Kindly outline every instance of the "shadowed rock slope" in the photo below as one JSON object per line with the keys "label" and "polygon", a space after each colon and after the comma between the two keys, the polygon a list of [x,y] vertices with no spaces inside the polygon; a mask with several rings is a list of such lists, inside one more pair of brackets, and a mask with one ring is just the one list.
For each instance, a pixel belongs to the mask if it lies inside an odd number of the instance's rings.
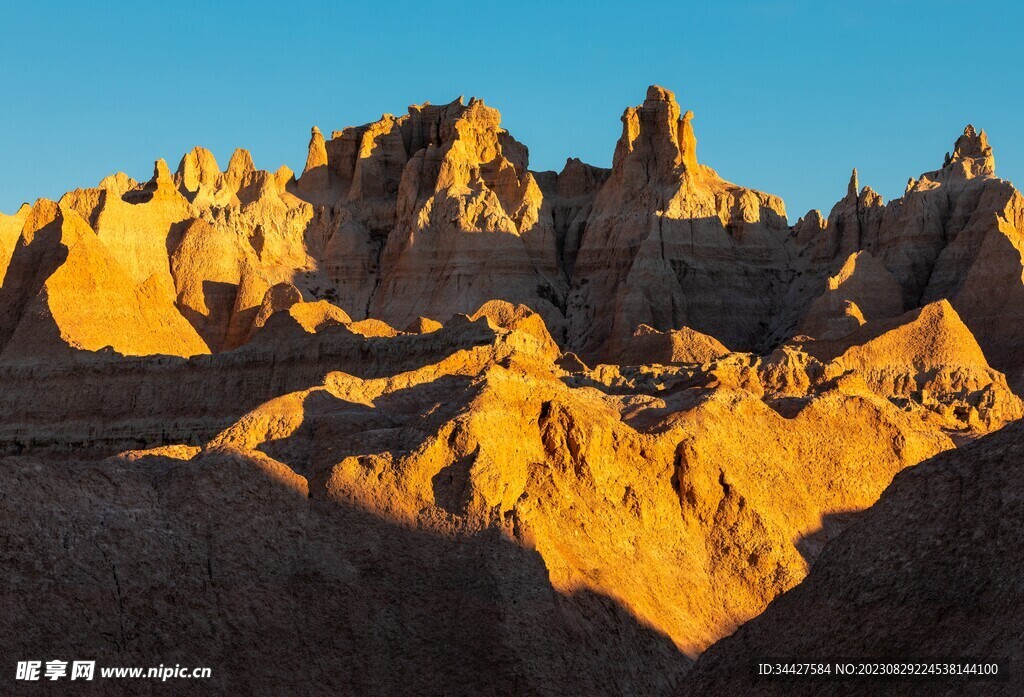
{"label": "shadowed rock slope", "polygon": [[[1023,561],[1019,522],[1024,514],[1024,426],[1015,424],[956,451],[942,454],[898,475],[879,501],[828,546],[804,582],[772,603],[763,614],[708,650],[675,693],[681,696],[733,694],[751,695],[1020,695],[1024,582],[1018,572]],[[983,682],[949,679],[925,682],[814,680],[757,683],[752,665],[757,657],[773,657],[895,660],[966,657],[999,660],[1006,680]]]}
{"label": "shadowed rock slope", "polygon": [[[2,428],[8,449],[0,499],[8,509],[2,648],[8,659],[45,650],[95,656],[111,664],[199,661],[217,666],[218,684],[250,691],[330,688],[343,694],[566,694],[668,694],[702,650],[760,612],[778,595],[800,583],[825,544],[845,526],[835,515],[868,508],[901,470],[1021,415],[1021,403],[969,345],[941,353],[938,363],[973,380],[974,393],[957,382],[936,382],[929,392],[818,361],[794,345],[768,357],[730,352],[700,364],[589,367],[560,353],[538,314],[494,300],[429,333],[363,336],[334,321],[312,333],[292,306],[274,312],[252,341],[237,351],[191,359],[103,358],[125,370],[119,383],[93,359],[48,374],[48,384],[67,386]],[[876,332],[910,344],[955,344],[955,312],[940,305],[935,321],[912,316]],[[127,441],[152,446],[103,457]]]}

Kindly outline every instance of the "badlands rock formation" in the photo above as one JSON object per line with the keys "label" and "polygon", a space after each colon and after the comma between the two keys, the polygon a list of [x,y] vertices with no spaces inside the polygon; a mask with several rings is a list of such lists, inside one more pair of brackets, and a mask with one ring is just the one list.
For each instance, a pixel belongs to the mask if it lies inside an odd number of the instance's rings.
{"label": "badlands rock formation", "polygon": [[[1024,513],[1024,496],[1021,492],[1024,432],[1018,423],[956,451],[943,454],[900,474],[878,502],[824,551],[805,582],[770,605],[766,612],[705,653],[675,694],[688,696],[732,694],[761,695],[984,695],[993,697],[1020,694],[1022,604],[1021,553],[1019,521]],[[753,664],[757,657],[782,656],[848,659],[969,656],[1000,661],[1004,680],[958,679],[892,683],[815,680],[775,682],[755,679]]]}
{"label": "badlands rock formation", "polygon": [[[651,86],[643,105],[627,109],[610,172],[570,159],[561,173],[529,171],[527,149],[500,126],[500,113],[478,100],[409,107],[408,114],[334,132],[329,140],[314,126],[304,173],[296,180],[286,167],[274,173],[257,170],[246,150],[236,151],[224,173],[208,150],[197,147],[183,157],[174,175],[159,161],[151,181],[141,185],[122,174],[106,178],[97,188],[69,192],[58,205],[42,200],[0,220],[0,256],[5,274],[0,340],[9,343],[30,299],[62,260],[44,261],[42,245],[20,253],[42,229],[71,210],[90,226],[132,286],[127,291],[171,328],[185,318],[195,332],[176,328],[177,341],[158,335],[120,343],[112,335],[81,341],[70,328],[59,332],[66,343],[91,348],[100,339],[120,353],[185,355],[234,349],[252,337],[265,294],[275,284],[290,283],[306,302],[327,300],[356,321],[371,317],[402,329],[424,318],[439,323],[498,298],[539,312],[556,342],[588,361],[616,360],[642,324],[660,332],[688,329],[710,336],[733,349],[769,352],[797,334],[836,340],[869,320],[886,319],[944,297],[952,303],[993,363],[1017,385],[1021,378],[1014,319],[1024,301],[1018,245],[1024,205],[1013,185],[998,179],[986,134],[968,126],[941,168],[911,180],[905,196],[887,204],[853,174],[846,194],[826,217],[813,210],[790,228],[781,199],[729,183],[698,161],[693,112],[683,113],[671,91]],[[74,269],[86,262],[74,258],[64,265]]]}
{"label": "badlands rock formation", "polygon": [[616,148],[611,175],[595,198],[576,257],[567,309],[570,316],[569,345],[587,354],[600,354],[602,347],[614,347],[643,323],[661,331],[686,326],[714,337],[741,350],[755,347],[772,312],[772,294],[786,268],[787,256],[784,245],[787,229],[784,205],[779,198],[731,184],[697,161],[692,111],[682,114],[672,92],[652,85],[642,106],[625,110],[623,130]]}
{"label": "badlands rock formation", "polygon": [[[799,592],[860,512],[872,507],[899,472],[976,440],[1023,416],[1020,315],[1024,310],[1020,233],[1024,203],[1012,185],[997,178],[987,137],[968,126],[941,168],[912,181],[903,197],[888,204],[855,177],[827,218],[814,210],[790,227],[780,198],[731,184],[697,159],[694,117],[664,88],[651,87],[643,104],[625,111],[610,171],[570,159],[561,172],[530,172],[527,149],[500,126],[500,113],[476,99],[409,107],[408,113],[330,134],[313,127],[303,173],[258,170],[246,150],[236,151],[224,172],[209,151],[196,147],[171,171],[161,159],[145,184],[121,174],[0,218],[0,446],[6,546],[0,650],[8,664],[32,655],[88,655],[107,665],[195,663],[214,667],[214,689],[251,694],[673,694],[703,650]],[[890,608],[902,592],[900,571],[884,567],[895,586],[879,586]],[[939,621],[910,603],[904,623]]]}

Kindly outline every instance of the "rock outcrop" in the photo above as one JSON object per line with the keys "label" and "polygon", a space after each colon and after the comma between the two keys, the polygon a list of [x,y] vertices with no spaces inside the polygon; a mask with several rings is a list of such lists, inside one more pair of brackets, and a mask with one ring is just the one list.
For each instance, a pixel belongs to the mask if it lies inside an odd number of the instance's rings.
{"label": "rock outcrop", "polygon": [[806,350],[823,360],[835,356],[822,369],[825,379],[844,374],[854,374],[865,380],[876,392],[898,400],[913,400],[941,415],[969,423],[981,420],[999,424],[1020,419],[1023,415],[1020,400],[1010,391],[1004,376],[990,367],[978,343],[947,300],[941,300],[891,320],[880,320],[867,324],[841,341],[805,343]]}
{"label": "rock outcrop", "polygon": [[[313,127],[303,172],[260,170],[246,150],[236,150],[224,171],[204,147],[187,152],[173,174],[162,159],[142,184],[122,174],[0,217],[0,457],[0,507],[8,506],[0,651],[9,663],[38,655],[94,656],[113,666],[202,659],[215,667],[215,690],[246,693],[433,694],[669,694],[679,686],[697,695],[739,660],[736,646],[766,647],[792,635],[795,617],[823,618],[801,645],[810,649],[854,625],[859,603],[868,623],[835,645],[854,649],[911,588],[935,595],[931,580],[907,581],[906,566],[948,579],[965,557],[984,567],[967,578],[992,583],[1013,522],[988,533],[993,516],[1016,513],[974,485],[1012,487],[998,460],[1017,446],[988,434],[1024,416],[1016,390],[1024,386],[1024,198],[996,172],[987,135],[968,126],[941,168],[911,181],[903,197],[888,203],[856,177],[826,217],[814,210],[789,227],[781,199],[728,182],[698,160],[694,118],[667,89],[652,85],[643,104],[626,110],[610,171],[570,158],[561,172],[531,172],[527,148],[503,128],[499,112],[477,99],[422,105],[326,136]],[[964,501],[954,532],[972,515],[986,523],[971,552],[936,526]],[[967,620],[943,625],[920,600],[892,624],[932,623],[947,638]],[[990,467],[969,467],[939,453],[966,445]],[[886,647],[937,646],[919,625],[904,645],[882,630]],[[1004,604],[1018,591],[1001,580],[977,590]],[[972,646],[1006,639],[1006,632],[972,626]],[[684,675],[704,650],[733,631],[684,682]],[[880,540],[878,530],[898,525],[904,538]],[[830,618],[830,597],[855,598]]]}
{"label": "rock outcrop", "polygon": [[[1015,695],[1020,693],[1022,601],[1024,586],[1016,570],[1022,562],[1018,522],[1024,514],[1024,496],[1020,492],[1024,459],[1024,429],[1017,423],[954,452],[945,453],[899,474],[879,499],[824,550],[805,582],[772,603],[766,612],[708,650],[674,693],[681,696],[740,694],[755,697],[774,695],[937,695]],[[969,657],[1000,662],[1000,680],[952,677],[924,681],[846,680],[834,676],[785,681],[757,680],[754,663],[761,657],[847,662]]]}
{"label": "rock outcrop", "polygon": [[[542,317],[556,344],[593,364],[623,355],[641,324],[661,333],[691,329],[739,350],[768,353],[799,334],[834,341],[875,320],[891,318],[940,299],[948,299],[977,338],[990,361],[1018,387],[1024,371],[1017,352],[1016,319],[1024,305],[1024,265],[1019,251],[1024,202],[1012,185],[995,177],[994,158],[986,134],[968,126],[941,168],[912,180],[904,196],[887,204],[853,173],[846,193],[825,218],[815,210],[789,228],[781,199],[727,182],[698,160],[693,111],[683,111],[672,92],[652,85],[643,104],[625,111],[611,171],[569,159],[562,172],[530,172],[527,149],[502,128],[498,111],[476,99],[412,106],[407,114],[324,135],[313,127],[303,176],[258,170],[245,150],[237,150],[223,173],[210,151],[197,147],[183,157],[174,175],[160,160],[150,181],[140,185],[123,175],[108,177],[97,188],[69,191],[60,204],[86,221],[135,285],[170,299],[212,352],[231,350],[251,339],[264,295],[278,283],[292,284],[305,302],[328,301],[357,321],[373,318],[402,329],[425,317],[442,322],[496,300],[525,305]],[[12,256],[32,210],[0,218],[0,263]],[[18,285],[36,269],[18,267],[6,285]]]}
{"label": "rock outcrop", "polygon": [[695,331],[687,327],[661,332],[642,324],[637,328],[632,337],[625,341],[623,349],[616,358],[616,362],[628,365],[638,365],[661,364],[665,365],[686,364],[704,364],[729,355],[729,350],[713,337]]}
{"label": "rock outcrop", "polygon": [[[1024,227],[1024,199],[1009,182],[996,178],[994,158],[985,133],[968,126],[941,168],[912,179],[903,197],[886,204],[866,186],[858,195],[855,175],[847,196],[837,204],[825,222],[815,210],[798,223],[788,241],[797,278],[790,284],[782,312],[773,320],[773,340],[785,340],[804,321],[806,332],[842,332],[857,325],[857,300],[835,290],[833,281],[825,282],[825,294],[811,305],[823,278],[839,273],[850,254],[870,254],[895,279],[902,291],[902,308],[909,309],[947,298],[979,342],[994,367],[1008,374],[1011,385],[1020,390],[1024,366],[1019,357],[1018,319],[1024,311],[1020,232]],[[870,272],[872,289],[860,289],[877,303],[884,298],[888,313],[897,305],[889,279],[877,269]]]}
{"label": "rock outcrop", "polygon": [[[561,329],[566,280],[558,265],[553,217],[534,176],[527,169],[527,150],[499,126],[500,114],[477,99],[464,106],[460,100],[441,109],[411,110],[408,120],[415,136],[410,142],[420,147],[410,153],[399,187],[395,229],[389,234],[381,258],[381,282],[370,304],[370,313],[401,327],[421,315],[444,321],[457,313],[469,313],[493,298],[524,303],[543,316],[557,334]],[[422,132],[421,119],[437,119],[429,135]]]}
{"label": "rock outcrop", "polygon": [[61,359],[77,351],[97,351],[108,348],[124,355],[164,354],[190,356],[209,352],[207,347],[193,328],[177,311],[167,291],[166,279],[156,272],[140,281],[126,269],[82,218],[71,208],[40,200],[28,216],[19,242],[11,259],[8,278],[0,292],[0,302],[3,306],[4,360],[11,361]]}
{"label": "rock outcrop", "polygon": [[587,355],[615,349],[642,323],[661,331],[685,326],[710,335],[737,349],[757,347],[762,329],[772,314],[775,287],[787,264],[783,241],[787,229],[784,206],[779,198],[727,183],[708,167],[697,163],[692,111],[683,114],[671,91],[652,86],[643,105],[624,112],[622,135],[616,147],[612,173],[595,198],[575,263],[567,309],[569,317],[569,345]]}
{"label": "rock outcrop", "polygon": [[837,274],[828,278],[825,292],[814,300],[800,328],[800,333],[809,335],[819,339],[840,339],[870,320],[891,318],[903,313],[902,288],[883,265],[865,251],[858,251],[851,254]]}

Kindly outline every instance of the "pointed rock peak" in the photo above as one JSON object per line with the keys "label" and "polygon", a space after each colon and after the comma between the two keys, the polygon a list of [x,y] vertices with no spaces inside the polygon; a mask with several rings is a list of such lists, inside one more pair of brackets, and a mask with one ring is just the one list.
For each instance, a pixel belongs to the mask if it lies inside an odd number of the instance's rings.
{"label": "pointed rock peak", "polygon": [[311,130],[311,137],[309,142],[307,159],[304,170],[304,174],[309,172],[318,167],[325,167],[328,163],[327,152],[324,138],[318,127],[313,126]]}
{"label": "pointed rock peak", "polygon": [[628,156],[634,156],[654,165],[653,170],[661,174],[666,174],[681,165],[693,173],[699,172],[696,156],[696,138],[692,127],[693,111],[688,111],[683,115],[673,92],[657,85],[651,85],[642,106],[627,108],[622,116],[623,132],[616,149],[613,166],[620,166]]}
{"label": "pointed rock peak", "polygon": [[138,182],[123,172],[107,176],[99,182],[99,188],[106,190],[109,193],[117,197],[121,197],[126,193],[138,187]]}
{"label": "pointed rock peak", "polygon": [[884,206],[884,198],[867,184],[861,190],[858,199],[859,202],[862,207],[869,206]]}
{"label": "pointed rock peak", "polygon": [[34,237],[35,233],[54,222],[60,219],[61,213],[58,203],[49,199],[41,198],[35,201],[23,225],[23,234],[27,242]]}
{"label": "pointed rock peak", "polygon": [[196,192],[201,186],[214,187],[221,173],[219,166],[212,152],[202,146],[196,146],[182,157],[177,170],[177,174],[186,190]]}
{"label": "pointed rock peak", "polygon": [[679,125],[679,144],[683,164],[690,170],[695,169],[698,164],[696,156],[696,151],[697,143],[694,131],[692,125],[692,121],[694,114],[693,110],[688,110],[681,118]]}
{"label": "pointed rock peak", "polygon": [[978,177],[995,175],[995,162],[993,152],[984,129],[979,132],[969,123],[965,128],[963,134],[956,140],[952,154],[946,154],[942,168],[936,171],[923,174],[921,178],[939,182],[954,180],[972,179]]}
{"label": "pointed rock peak", "polygon": [[796,224],[792,229],[795,234],[800,235],[809,231],[817,232],[825,228],[826,224],[826,219],[823,215],[820,209],[810,209],[804,216],[799,218]]}
{"label": "pointed rock peak", "polygon": [[989,367],[984,354],[973,335],[947,300],[943,299],[911,311],[892,319],[882,320],[865,325],[860,332],[850,337],[851,348],[841,357],[843,361],[862,370],[896,364],[919,366],[926,370],[939,366],[972,366]]}
{"label": "pointed rock peak", "polygon": [[663,365],[698,364],[710,362],[726,356],[730,353],[728,348],[712,336],[701,333],[685,326],[678,330],[660,331],[646,324],[640,324],[629,339],[625,341],[618,358],[621,363],[628,365],[642,365],[659,364]]}
{"label": "pointed rock peak", "polygon": [[558,195],[568,198],[575,198],[597,190],[607,180],[610,170],[589,165],[577,158],[568,158],[564,167],[557,175],[556,187]]}
{"label": "pointed rock peak", "polygon": [[171,175],[167,162],[162,157],[155,162],[153,180],[159,185],[166,183],[170,183]]}
{"label": "pointed rock peak", "polygon": [[146,187],[148,190],[159,193],[167,193],[178,190],[171,175],[168,165],[164,159],[160,158],[154,163],[154,173],[152,178]]}
{"label": "pointed rock peak", "polygon": [[514,304],[507,301],[494,299],[484,303],[470,318],[473,322],[485,317],[490,325],[496,328],[501,328],[511,331],[519,331],[532,336],[537,341],[544,352],[553,357],[557,357],[561,352],[550,334],[542,317],[526,306],[521,304]]}
{"label": "pointed rock peak", "polygon": [[58,203],[59,216],[62,221],[62,229],[66,231],[73,231],[76,235],[80,234],[84,231],[93,232],[92,229],[86,221],[75,209],[72,202],[66,200],[65,196]]}
{"label": "pointed rock peak", "polygon": [[275,173],[275,177],[278,189],[282,192],[286,190],[287,185],[293,181],[295,177],[292,169],[286,165],[282,165]]}
{"label": "pointed rock peak", "polygon": [[956,140],[952,159],[954,163],[972,159],[971,168],[973,176],[978,176],[982,174],[994,174],[994,161],[993,152],[983,129],[979,134],[972,125],[968,124],[965,129],[963,135]]}
{"label": "pointed rock peak", "polygon": [[227,174],[242,174],[255,171],[255,166],[250,153],[244,149],[240,148],[234,151],[228,165]]}
{"label": "pointed rock peak", "polygon": [[876,279],[885,279],[884,283],[888,284],[887,290],[894,291],[887,294],[899,296],[899,287],[887,269],[882,262],[865,250],[861,250],[849,255],[838,272],[827,280],[829,288],[834,289],[839,287],[854,278],[859,278],[863,283],[865,278],[875,279],[875,286],[880,282]]}
{"label": "pointed rock peak", "polygon": [[443,325],[435,320],[425,317],[420,316],[409,323],[404,331],[408,333],[423,334],[430,333],[442,329]]}
{"label": "pointed rock peak", "polygon": [[908,193],[914,189],[917,184],[917,180],[912,177],[911,176],[908,180],[905,191],[905,193]]}
{"label": "pointed rock peak", "polygon": [[859,185],[858,172],[856,168],[853,168],[848,187],[847,195],[856,198],[859,190]]}
{"label": "pointed rock peak", "polygon": [[307,158],[302,175],[299,179],[299,186],[307,194],[313,194],[329,189],[330,179],[328,168],[328,155],[324,138],[318,127],[312,126],[308,148]]}
{"label": "pointed rock peak", "polygon": [[650,85],[647,90],[645,105],[662,102],[678,106],[674,93],[672,91],[657,85]]}

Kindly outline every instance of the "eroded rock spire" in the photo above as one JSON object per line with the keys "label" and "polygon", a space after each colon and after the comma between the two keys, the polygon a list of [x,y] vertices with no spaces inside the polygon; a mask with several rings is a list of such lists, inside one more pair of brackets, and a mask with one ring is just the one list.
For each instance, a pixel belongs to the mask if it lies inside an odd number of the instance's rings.
{"label": "eroded rock spire", "polygon": [[952,154],[946,154],[942,168],[922,175],[933,181],[942,181],[954,179],[969,179],[986,176],[995,176],[995,163],[993,151],[988,142],[987,134],[982,129],[979,133],[971,123],[965,127],[963,134],[956,140]]}
{"label": "eroded rock spire", "polygon": [[690,173],[696,173],[699,168],[696,156],[696,138],[692,127],[693,111],[688,111],[683,115],[673,92],[656,85],[648,87],[645,101],[641,106],[627,108],[622,117],[623,132],[615,152],[615,166],[620,166],[627,156],[637,153],[639,157],[651,160],[659,173],[667,173],[682,164]]}
{"label": "eroded rock spire", "polygon": [[309,193],[325,190],[329,185],[328,158],[325,140],[321,132],[317,126],[312,126],[306,163],[303,173],[299,181],[300,187],[304,192]]}

